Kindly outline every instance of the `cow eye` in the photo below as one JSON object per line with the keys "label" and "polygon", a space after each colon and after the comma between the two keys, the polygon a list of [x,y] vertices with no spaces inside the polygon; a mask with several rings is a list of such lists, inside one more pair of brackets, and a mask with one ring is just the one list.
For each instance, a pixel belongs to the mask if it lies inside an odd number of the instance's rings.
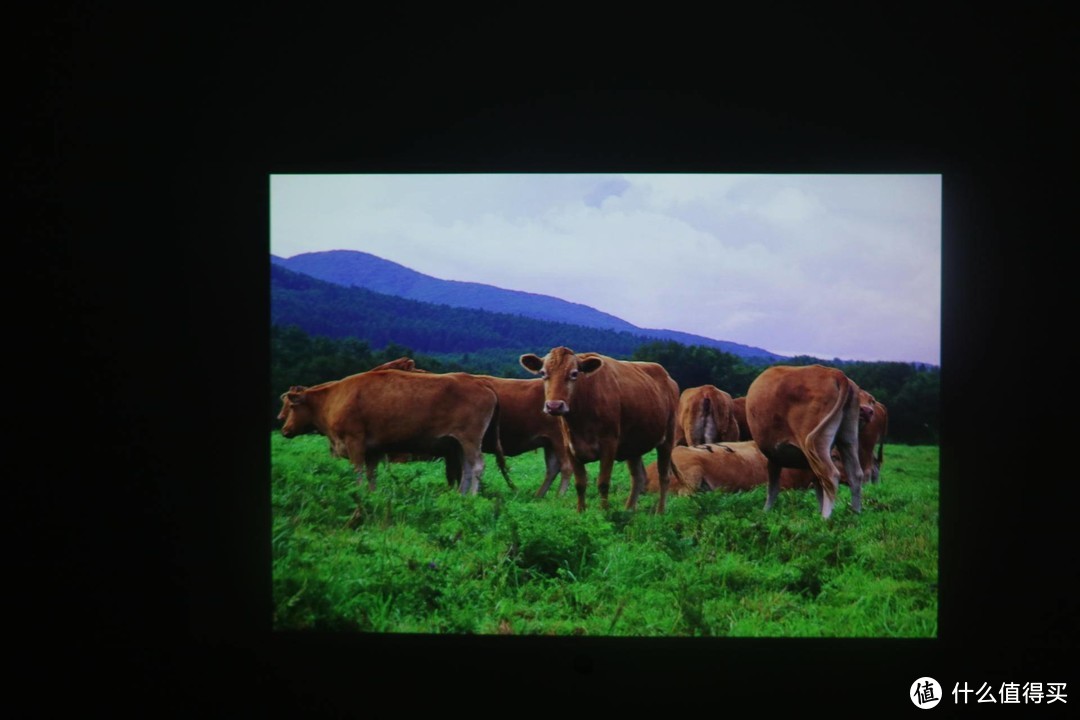
{"label": "cow eye", "polygon": [[541,370],[539,373],[539,377],[545,379],[547,378],[547,374],[545,370]]}
{"label": "cow eye", "polygon": [[572,370],[569,375],[570,380],[576,380],[579,374],[579,370]]}

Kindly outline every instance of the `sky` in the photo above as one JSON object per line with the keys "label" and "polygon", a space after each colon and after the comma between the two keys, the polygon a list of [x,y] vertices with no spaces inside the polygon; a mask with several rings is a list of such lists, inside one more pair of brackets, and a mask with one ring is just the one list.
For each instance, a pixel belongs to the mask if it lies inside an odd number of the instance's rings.
{"label": "sky", "polygon": [[287,258],[302,253],[342,249],[364,251],[434,277],[549,295],[607,312],[640,327],[677,330],[762,348],[783,355],[809,355],[825,359],[940,363],[942,185],[940,174],[763,174],[578,174],[372,174],[272,175],[270,179],[270,253]]}

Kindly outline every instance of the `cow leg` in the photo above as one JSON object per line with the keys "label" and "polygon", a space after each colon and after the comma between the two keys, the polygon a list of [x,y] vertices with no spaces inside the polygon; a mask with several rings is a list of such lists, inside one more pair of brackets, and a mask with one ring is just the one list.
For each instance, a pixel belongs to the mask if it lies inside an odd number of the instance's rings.
{"label": "cow leg", "polygon": [[[470,494],[477,495],[480,487],[485,466],[483,456],[478,447],[472,463],[473,470],[471,476],[471,483]],[[514,489],[512,484],[510,484],[511,489]]]}
{"label": "cow leg", "polygon": [[[375,490],[375,482],[377,466],[381,459],[380,455],[374,454],[370,454],[365,457],[361,456],[358,461],[354,461],[354,465],[357,469],[356,472],[358,485],[361,484],[362,477],[366,474],[369,493]],[[357,506],[349,520],[345,523],[347,528],[355,528],[363,519],[363,511],[361,506],[358,501]]]}
{"label": "cow leg", "polygon": [[587,472],[584,463],[576,458],[572,458],[572,463],[575,480],[575,487],[577,495],[577,511],[580,513],[585,511],[585,496],[588,484]]}
{"label": "cow leg", "polygon": [[[364,461],[365,472],[367,479],[368,488],[369,492],[374,492],[376,485],[376,473],[380,457],[372,455],[368,455]],[[359,481],[359,472],[358,474],[358,483]]]}
{"label": "cow leg", "polygon": [[768,482],[766,503],[764,508],[767,512],[773,506],[780,490],[780,476],[782,468],[780,464],[770,459],[767,464],[768,472]]}
{"label": "cow leg", "polygon": [[479,489],[480,479],[484,469],[483,455],[480,446],[472,443],[459,443],[458,449],[462,469],[460,487],[461,495],[469,494],[476,495]]}
{"label": "cow leg", "polygon": [[[610,480],[614,465],[614,447],[608,448],[601,448],[600,466],[597,481],[600,498],[601,508],[605,510],[609,509],[609,504],[608,497],[610,486]],[[636,503],[636,497],[632,498]]]}
{"label": "cow leg", "polygon": [[452,488],[458,485],[461,481],[463,469],[460,456],[455,448],[452,452],[447,453],[444,462],[446,479],[448,486]]}
{"label": "cow leg", "polygon": [[344,454],[356,470],[357,485],[361,484],[366,473],[369,491],[374,491],[375,485],[376,465],[381,458],[376,454],[367,455],[362,440],[355,439],[345,442]]}
{"label": "cow leg", "polygon": [[[845,413],[842,423],[837,432],[835,444],[840,453],[852,498],[852,510],[857,513],[861,513],[861,491],[864,478],[864,473],[859,453],[858,422],[858,410]],[[835,473],[839,476],[839,470]]]}
{"label": "cow leg", "polygon": [[854,446],[848,445],[838,442],[837,446],[840,452],[849,486],[851,491],[853,511],[857,513],[861,512],[861,488],[864,478],[864,473]]}
{"label": "cow leg", "polygon": [[[547,492],[556,474],[561,470],[560,463],[554,452],[549,446],[545,445],[543,448],[545,461],[546,472],[544,481],[538,490],[535,496],[539,498],[544,496]],[[564,475],[563,484],[560,494],[565,491],[566,485],[566,479]]]}
{"label": "cow leg", "polygon": [[673,470],[673,466],[671,455],[672,448],[662,444],[656,447],[657,453],[657,464],[658,478],[660,489],[660,496],[658,504],[655,507],[655,512],[663,514],[666,509],[666,498],[670,484],[670,481]]}
{"label": "cow leg", "polygon": [[631,491],[626,504],[626,510],[634,510],[640,493],[644,491],[646,480],[646,475],[643,463],[641,457],[627,459],[626,463],[631,476]]}
{"label": "cow leg", "polygon": [[[570,479],[574,472],[572,460],[566,452],[562,452],[560,459],[557,461],[559,464],[559,470],[561,477],[558,495],[561,497],[566,494],[569,484]],[[553,448],[552,455],[558,455]]]}
{"label": "cow leg", "polygon": [[819,507],[819,511],[824,507],[824,490],[821,481],[815,476],[813,477],[812,484]]}

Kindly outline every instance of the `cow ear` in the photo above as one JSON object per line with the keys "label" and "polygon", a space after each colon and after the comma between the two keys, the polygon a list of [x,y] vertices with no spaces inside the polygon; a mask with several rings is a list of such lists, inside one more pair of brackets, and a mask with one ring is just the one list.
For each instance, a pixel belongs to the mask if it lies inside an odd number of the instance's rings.
{"label": "cow ear", "polygon": [[603,360],[598,357],[591,357],[580,362],[578,368],[580,372],[588,374],[597,370],[603,365]]}
{"label": "cow ear", "polygon": [[525,369],[537,375],[543,368],[543,360],[534,354],[524,354],[520,356],[520,363]]}
{"label": "cow ear", "polygon": [[303,403],[303,395],[297,392],[290,392],[286,394],[289,404],[295,406]]}

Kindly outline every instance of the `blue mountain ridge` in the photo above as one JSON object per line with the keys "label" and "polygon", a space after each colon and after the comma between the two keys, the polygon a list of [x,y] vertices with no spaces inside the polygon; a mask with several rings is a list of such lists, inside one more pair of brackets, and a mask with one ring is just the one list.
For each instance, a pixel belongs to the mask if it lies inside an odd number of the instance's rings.
{"label": "blue mountain ridge", "polygon": [[537,319],[571,324],[600,329],[628,332],[646,337],[714,348],[742,357],[778,361],[787,358],[764,349],[672,330],[641,328],[619,318],[582,304],[569,302],[550,296],[500,288],[486,284],[439,279],[417,272],[399,264],[361,251],[331,250],[298,254],[286,259],[271,253],[271,262],[292,271],[345,287],[360,287],[378,293],[453,307],[489,310]]}

